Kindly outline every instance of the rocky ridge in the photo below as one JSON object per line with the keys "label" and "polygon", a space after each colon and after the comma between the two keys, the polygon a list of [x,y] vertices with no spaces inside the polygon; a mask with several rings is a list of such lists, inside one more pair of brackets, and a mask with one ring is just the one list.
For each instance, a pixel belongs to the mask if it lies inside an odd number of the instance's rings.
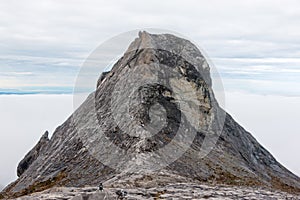
{"label": "rocky ridge", "polygon": [[46,131],[34,148],[25,156],[23,160],[22,159],[18,165],[17,170],[17,176],[20,177],[28,168],[39,156],[40,155],[41,155],[46,148],[50,140],[49,141],[48,135],[49,135],[48,131]]}
{"label": "rocky ridge", "polygon": [[[116,63],[111,70],[100,77],[96,89],[65,123],[57,128],[50,140],[45,135],[35,147],[25,157],[18,166],[18,180],[6,187],[1,194],[2,198],[17,197],[59,186],[74,187],[95,186],[100,182],[138,190],[145,188],[159,189],[171,187],[172,184],[188,181],[193,191],[193,184],[199,185],[204,183],[233,185],[246,188],[249,186],[260,187],[300,194],[300,179],[284,167],[225,111],[219,105],[214,96],[211,85],[210,68],[204,57],[197,47],[187,40],[168,34],[150,34],[146,32],[141,32],[136,40],[132,42],[125,54]],[[202,148],[207,143],[214,147],[205,157],[198,153],[208,150]],[[177,150],[184,153],[178,155],[178,159],[169,158],[170,153],[176,154]],[[170,144],[178,148],[160,151]],[[185,143],[191,138],[193,139],[187,149]],[[107,137],[114,148],[106,145]],[[130,104],[129,110],[121,106]],[[149,135],[150,129],[157,134]],[[160,79],[154,79],[153,74],[157,75]],[[149,80],[159,82],[154,85]],[[177,94],[186,94],[179,98]],[[129,88],[136,88],[133,93]],[[201,116],[198,121],[193,120]],[[158,161],[154,166],[153,161]],[[126,118],[127,115],[133,118]]]}

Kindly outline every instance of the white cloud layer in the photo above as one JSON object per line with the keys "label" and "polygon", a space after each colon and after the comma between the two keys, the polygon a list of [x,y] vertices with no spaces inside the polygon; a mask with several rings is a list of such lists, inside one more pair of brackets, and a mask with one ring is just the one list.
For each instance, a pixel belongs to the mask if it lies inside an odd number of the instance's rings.
{"label": "white cloud layer", "polygon": [[16,179],[16,171],[18,163],[25,155],[36,143],[45,131],[48,130],[52,134],[56,127],[64,122],[72,112],[72,95],[0,95],[0,119],[1,123],[0,134],[0,157],[1,161],[0,170],[0,184],[5,185]]}
{"label": "white cloud layer", "polygon": [[300,138],[299,132],[300,128],[299,120],[300,116],[300,97],[288,97],[268,95],[260,95],[236,92],[228,92],[226,95],[226,110],[232,115],[235,120],[254,136],[280,163],[299,176],[300,176],[300,161],[299,156],[300,148],[299,144]]}

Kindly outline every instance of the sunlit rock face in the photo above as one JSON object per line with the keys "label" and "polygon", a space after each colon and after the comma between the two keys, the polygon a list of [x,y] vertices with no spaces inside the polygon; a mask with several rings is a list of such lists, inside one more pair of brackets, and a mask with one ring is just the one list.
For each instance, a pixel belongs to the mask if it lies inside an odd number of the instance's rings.
{"label": "sunlit rock face", "polygon": [[111,70],[100,75],[95,91],[85,101],[62,125],[57,128],[50,140],[46,137],[42,137],[41,141],[29,153],[19,165],[18,172],[19,178],[1,193],[2,198],[22,196],[57,186],[73,187],[96,186],[101,182],[108,188],[164,188],[176,183],[187,183],[186,187],[199,184],[221,184],[245,186],[260,186],[290,192],[300,192],[300,179],[285,168],[227,113],[220,107],[214,95],[209,65],[205,58],[196,46],[189,41],[169,34],[152,34],[145,32],[140,32],[139,37],[134,40],[121,58],[116,62]]}

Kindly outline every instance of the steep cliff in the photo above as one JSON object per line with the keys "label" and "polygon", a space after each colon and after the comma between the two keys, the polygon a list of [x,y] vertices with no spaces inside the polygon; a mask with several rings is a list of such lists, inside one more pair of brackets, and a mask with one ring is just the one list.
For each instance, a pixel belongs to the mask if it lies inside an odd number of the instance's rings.
{"label": "steep cliff", "polygon": [[[19,165],[27,167],[18,167],[18,180],[6,187],[2,194],[3,197],[16,197],[57,186],[66,186],[81,187],[87,185],[94,186],[103,181],[107,186],[130,187],[159,187],[172,183],[187,182],[252,186],[262,186],[283,191],[300,193],[300,179],[276,161],[272,155],[264,148],[228,114],[220,107],[214,95],[210,73],[210,68],[203,54],[190,41],[168,34],[150,34],[146,32],[141,32],[136,40],[132,42],[125,54],[115,64],[111,70],[100,77],[95,90],[73,114],[69,119],[56,129],[50,141],[39,143]],[[44,149],[39,154],[41,145]]]}

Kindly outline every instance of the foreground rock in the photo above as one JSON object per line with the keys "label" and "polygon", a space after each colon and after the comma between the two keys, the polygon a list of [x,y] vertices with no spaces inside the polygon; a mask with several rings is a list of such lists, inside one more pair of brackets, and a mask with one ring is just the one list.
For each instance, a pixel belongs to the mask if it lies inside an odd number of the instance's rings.
{"label": "foreground rock", "polygon": [[[67,121],[57,128],[49,142],[43,146],[44,151],[37,151],[39,144],[33,149],[33,159],[24,158],[29,167],[21,167],[18,180],[6,187],[2,194],[2,198],[17,197],[59,186],[73,187],[96,186],[102,181],[117,188],[131,188],[130,195],[138,195],[139,188],[149,188],[150,194],[166,191],[158,194],[166,198],[170,195],[183,197],[187,195],[203,195],[205,186],[197,186],[197,184],[222,184],[244,186],[240,188],[228,188],[229,192],[217,189],[219,195],[256,195],[254,190],[247,187],[264,187],[274,190],[279,190],[291,193],[300,193],[300,179],[283,166],[227,113],[218,104],[212,90],[209,65],[199,50],[189,41],[167,34],[156,35],[143,32],[138,37],[130,46],[128,50],[113,67],[111,71],[102,75],[98,82],[96,89]],[[209,154],[202,157],[202,147],[206,144],[212,145],[212,149],[206,148],[204,152],[209,150]],[[153,74],[157,75],[162,84],[150,84],[149,81],[156,80]],[[185,152],[177,159],[171,160],[179,152]],[[177,149],[160,151],[171,145]],[[149,130],[157,130],[156,135],[149,135]],[[214,195],[214,191],[208,190],[205,195]],[[186,142],[192,138],[191,143],[186,150]],[[268,194],[272,195],[285,195],[282,193]],[[179,182],[185,183],[176,188]],[[129,109],[123,106],[129,104]],[[262,192],[265,196],[269,193]],[[243,192],[248,190],[249,194]],[[137,176],[141,178],[132,178]]]}
{"label": "foreground rock", "polygon": [[[181,183],[177,184],[175,183],[164,187],[158,188],[149,188],[145,189],[141,188],[129,188],[125,189],[127,193],[126,197],[123,199],[134,199],[138,200],[145,199],[213,199],[218,200],[235,199],[246,199],[267,200],[276,199],[295,200],[300,199],[299,196],[277,191],[272,191],[266,188],[248,187],[243,186],[237,187],[238,186],[215,185],[202,185],[187,183]],[[55,188],[49,189],[43,192],[37,193],[19,198],[19,200],[55,200],[59,199],[72,200],[100,200],[104,199],[109,200],[109,199],[113,200],[118,198],[116,192],[124,189],[118,188],[107,188],[101,192],[96,187],[74,188],[60,187],[62,188]]]}

